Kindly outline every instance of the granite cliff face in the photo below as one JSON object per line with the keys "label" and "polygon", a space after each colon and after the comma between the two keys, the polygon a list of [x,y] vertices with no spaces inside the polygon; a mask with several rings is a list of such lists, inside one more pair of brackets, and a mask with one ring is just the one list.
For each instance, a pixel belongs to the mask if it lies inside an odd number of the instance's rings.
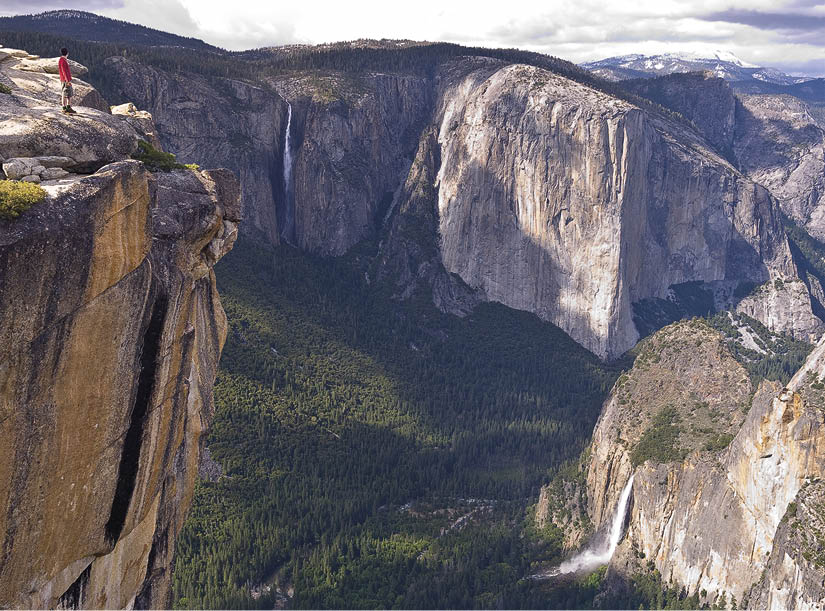
{"label": "granite cliff face", "polygon": [[784,212],[820,240],[825,239],[825,124],[804,101],[789,95],[753,95],[739,94],[740,105],[737,114],[736,156],[744,173],[770,190],[779,201]]}
{"label": "granite cliff face", "polygon": [[[531,311],[561,327],[577,341],[603,357],[616,357],[639,340],[632,304],[647,298],[667,299],[671,285],[692,281],[737,283],[795,279],[797,275],[774,201],[766,190],[743,176],[693,129],[545,70],[486,58],[468,57],[447,61],[431,78],[367,72],[287,71],[255,86],[225,79],[175,76],[119,58],[107,60],[123,91],[154,113],[162,143],[187,161],[195,144],[208,161],[238,169],[251,221],[274,243],[285,241],[317,254],[340,255],[364,238],[382,237],[379,259],[389,265],[375,275],[385,279],[389,268],[403,272],[414,284],[403,287],[394,279],[399,297],[428,282],[440,307],[460,314],[480,298]],[[418,238],[397,230],[399,211],[410,211],[408,186],[422,172],[414,163],[427,133],[434,132],[436,145],[428,154],[435,206]],[[420,240],[434,241],[439,253],[413,271],[399,259],[431,248]],[[782,319],[786,329],[801,336],[816,325],[808,298],[800,325]],[[772,325],[779,317],[776,302],[754,305],[750,310]],[[229,138],[202,137],[212,123],[226,127]],[[702,79],[704,87],[716,90],[716,79]],[[721,138],[728,142],[732,125],[725,124]],[[389,236],[404,238],[404,246],[388,243]],[[250,95],[260,102],[244,104]]]}
{"label": "granite cliff face", "polygon": [[468,72],[466,62],[441,75],[447,84],[441,98],[439,128],[441,163],[438,180],[440,244],[444,266],[490,299],[535,312],[566,330],[577,341],[601,356],[618,356],[640,338],[632,319],[632,303],[648,297],[665,298],[671,285],[688,281],[765,280],[774,276],[796,276],[775,206],[766,190],[747,180],[691,131],[564,78],[536,68],[487,62]]}
{"label": "granite cliff face", "polygon": [[293,148],[292,181],[284,208],[283,237],[306,251],[330,255],[342,255],[361,239],[375,237],[398,191],[405,181],[415,154],[420,132],[429,118],[433,101],[433,90],[426,78],[375,73],[357,76],[339,74],[321,75],[298,73],[272,80],[272,85],[292,105],[293,113],[291,140]]}
{"label": "granite cliff face", "polygon": [[[228,167],[238,173],[243,189],[247,232],[258,230],[271,243],[289,242],[309,251],[325,255],[341,255],[361,239],[375,236],[395,192],[407,174],[425,118],[429,116],[433,94],[425,79],[383,74],[356,76],[338,74],[292,73],[256,85],[234,79],[206,79],[193,75],[174,75],[120,58],[106,60],[125,96],[152,113],[163,145],[183,160]],[[288,125],[290,146],[290,185],[284,169]]]}
{"label": "granite cliff face", "polygon": [[656,78],[624,81],[621,86],[631,91],[654,101],[677,112],[690,121],[715,149],[728,159],[732,160],[736,121],[737,99],[729,85],[711,71],[702,71],[687,73],[678,73]]}
{"label": "granite cliff face", "polygon": [[[819,570],[809,551],[818,534],[815,521],[805,525],[791,516],[783,518],[793,501],[811,511],[818,497],[797,494],[825,476],[825,393],[819,377],[825,375],[825,343],[819,345],[786,387],[766,381],[754,389],[745,371],[730,355],[718,334],[699,323],[685,323],[664,329],[646,341],[634,367],[613,389],[594,434],[592,457],[587,473],[588,513],[597,527],[609,519],[617,498],[633,472],[633,503],[629,513],[627,535],[611,563],[611,571],[629,576],[640,569],[639,556],[653,563],[664,579],[701,595],[703,602],[735,601],[773,608],[808,606],[821,593],[821,581],[801,581],[799,572]],[[779,528],[790,519],[791,528]]]}
{"label": "granite cliff face", "polygon": [[277,216],[277,204],[283,193],[282,148],[287,116],[287,105],[279,96],[267,88],[239,80],[226,78],[211,82],[200,76],[191,74],[172,74],[120,57],[106,59],[107,69],[127,98],[152,115],[163,148],[176,154],[182,163],[196,163],[204,167],[227,167],[239,177],[245,204],[243,232],[260,236],[273,243],[279,243],[280,228]]}
{"label": "granite cliff face", "polygon": [[780,204],[782,211],[820,240],[825,236],[825,125],[821,109],[797,97],[787,94],[754,94],[734,91],[727,83],[709,73],[682,73],[658,78],[626,81],[621,85],[632,92],[652,100],[683,115],[719,151],[753,181],[767,188]]}
{"label": "granite cliff face", "polygon": [[776,532],[773,546],[777,553],[772,555],[761,578],[750,592],[748,599],[751,608],[812,610],[820,609],[825,598],[825,503],[825,481],[820,480],[804,485],[788,508]]}
{"label": "granite cliff face", "polygon": [[[0,607],[47,608],[167,607],[175,540],[192,497],[204,431],[213,413],[212,388],[227,325],[217,294],[212,266],[234,243],[240,218],[239,188],[235,177],[226,170],[149,173],[140,161],[122,160],[142,136],[120,117],[78,105],[79,114],[68,118],[53,110],[53,90],[42,96],[9,66],[0,64],[3,80],[10,79],[16,87],[0,103],[0,128],[4,154],[74,155],[68,176],[41,182],[48,197],[14,221],[0,221],[0,525]],[[44,73],[35,84],[57,90]],[[63,142],[74,142],[72,150],[61,149]]]}

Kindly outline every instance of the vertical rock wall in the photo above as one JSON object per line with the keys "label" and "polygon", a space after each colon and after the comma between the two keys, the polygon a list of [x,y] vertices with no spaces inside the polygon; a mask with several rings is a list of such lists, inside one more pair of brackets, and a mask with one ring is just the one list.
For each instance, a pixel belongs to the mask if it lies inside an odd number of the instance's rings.
{"label": "vertical rock wall", "polygon": [[[704,591],[703,602],[715,603],[723,594],[727,601],[758,601],[771,608],[804,607],[822,590],[818,581],[799,581],[800,572],[818,573],[809,551],[817,538],[817,524],[791,521],[800,530],[795,533],[780,525],[789,520],[785,513],[801,492],[825,476],[825,392],[820,381],[825,375],[825,343],[821,343],[786,387],[766,381],[752,394],[746,373],[721,346],[709,342],[708,332],[684,325],[680,336],[667,336],[668,327],[651,338],[665,348],[640,355],[626,380],[615,388],[598,423],[588,474],[588,509],[595,524],[604,524],[630,474],[634,472],[633,501],[623,552],[614,557],[613,569],[619,573],[641,569],[624,563],[636,553],[654,564],[666,582],[685,587],[690,594]],[[653,416],[666,402],[676,410],[679,436],[660,442],[656,453],[634,466],[632,457]],[[817,496],[811,496],[803,510],[814,511]],[[731,433],[729,445],[719,442],[718,434]]]}
{"label": "vertical rock wall", "polygon": [[212,387],[227,326],[210,268],[234,243],[240,213],[237,182],[228,171],[180,172],[151,175],[137,162],[114,163],[61,189],[13,223],[0,223],[0,530],[4,534],[0,551],[0,606],[42,608],[57,606],[93,608],[167,606],[174,541],[190,503],[199,460],[202,433],[213,413]]}
{"label": "vertical rock wall", "polygon": [[600,356],[615,357],[633,345],[639,336],[632,319],[632,303],[646,297],[665,297],[670,285],[695,280],[766,280],[773,275],[796,276],[776,208],[766,190],[747,180],[690,131],[642,111],[628,103],[540,69],[486,61],[468,71],[466,63],[444,70],[439,125],[441,164],[438,180],[440,247],[445,267],[490,299],[536,313],[564,329],[580,343]]}

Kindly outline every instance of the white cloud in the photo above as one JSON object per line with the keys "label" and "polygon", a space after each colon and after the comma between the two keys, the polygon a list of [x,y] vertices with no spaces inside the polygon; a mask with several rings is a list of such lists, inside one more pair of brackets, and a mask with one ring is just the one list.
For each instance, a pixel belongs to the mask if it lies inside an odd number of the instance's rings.
{"label": "white cloud", "polygon": [[[293,0],[286,2],[243,0],[121,0],[123,7],[99,8],[108,0],[86,0],[87,7],[105,15],[184,35],[201,38],[213,44],[235,50],[297,42],[316,43],[363,38],[406,38],[420,40],[446,40],[474,45],[518,47],[556,55],[579,62],[617,54],[641,52],[730,50],[749,62],[771,65],[812,67],[820,59],[825,73],[825,34],[814,27],[825,17],[823,0],[705,0],[515,0],[488,2],[481,0],[421,0],[393,3],[382,0]],[[813,24],[806,30],[770,27],[772,23]],[[49,0],[35,0],[36,5],[47,4]],[[74,4],[82,9],[83,0]]]}

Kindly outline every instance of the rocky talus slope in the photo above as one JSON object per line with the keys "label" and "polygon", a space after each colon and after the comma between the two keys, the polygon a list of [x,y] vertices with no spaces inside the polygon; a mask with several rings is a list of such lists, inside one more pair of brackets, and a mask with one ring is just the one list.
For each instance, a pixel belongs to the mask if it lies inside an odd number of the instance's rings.
{"label": "rocky talus slope", "polygon": [[0,63],[0,80],[12,87],[12,94],[0,94],[0,149],[7,165],[13,158],[64,157],[69,173],[52,180],[40,178],[48,197],[14,221],[0,221],[0,534],[0,608],[135,608],[168,606],[174,543],[192,498],[204,431],[213,413],[212,387],[227,325],[217,294],[212,266],[234,243],[240,218],[239,185],[227,170],[150,173],[141,163],[127,158],[144,137],[122,116],[77,105],[78,115],[68,117],[59,113],[57,79],[45,73],[23,73],[8,61]]}
{"label": "rocky talus slope", "polygon": [[825,392],[821,377],[825,375],[825,342],[818,346],[786,387],[767,381],[754,388],[745,370],[732,356],[717,333],[697,321],[667,327],[644,342],[632,370],[618,381],[597,424],[587,476],[587,511],[597,529],[612,518],[612,510],[631,473],[635,474],[626,537],[611,562],[610,573],[630,577],[651,561],[665,581],[699,594],[704,603],[726,602],[773,608],[818,608],[822,601],[821,558],[813,551],[822,535],[820,520],[803,521],[791,513],[819,511],[818,483],[825,475]]}
{"label": "rocky talus slope", "polygon": [[[427,283],[440,307],[460,313],[480,298],[531,311],[565,329],[575,340],[603,357],[615,357],[634,345],[640,335],[633,319],[633,303],[648,298],[667,299],[671,285],[692,281],[738,283],[797,278],[775,202],[767,191],[742,175],[693,129],[545,70],[486,58],[466,57],[447,62],[430,78],[379,73],[287,72],[255,87],[226,79],[174,76],[116,57],[107,62],[122,89],[154,113],[162,142],[186,161],[195,146],[209,161],[239,170],[250,218],[276,243],[284,240],[319,254],[342,254],[363,238],[383,238],[379,259],[389,265],[376,276],[389,277],[388,269],[402,272],[413,284],[396,287],[400,297]],[[793,320],[775,314],[778,300],[752,307],[753,314],[807,339],[821,331],[806,299]],[[426,189],[410,189],[411,181],[421,181],[421,158],[431,161]],[[290,179],[284,173],[286,125],[290,124]],[[228,137],[202,137],[212,123],[226,127]],[[410,210],[419,210],[420,231],[398,231],[398,223],[412,229]],[[257,103],[243,104],[244,99],[254,88]],[[729,139],[729,120],[721,137]],[[387,241],[401,237],[402,246]]]}

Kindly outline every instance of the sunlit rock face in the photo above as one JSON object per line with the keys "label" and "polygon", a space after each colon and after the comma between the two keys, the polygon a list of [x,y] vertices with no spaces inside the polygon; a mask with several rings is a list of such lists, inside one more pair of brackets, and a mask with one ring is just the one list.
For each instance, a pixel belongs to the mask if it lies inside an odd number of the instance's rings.
{"label": "sunlit rock face", "polygon": [[[224,78],[218,88],[198,76],[172,75],[118,57],[108,61],[120,87],[155,114],[160,140],[187,161],[201,158],[237,170],[245,197],[247,232],[322,255],[342,255],[364,239],[379,239],[383,259],[412,282],[396,291],[402,297],[427,282],[440,308],[461,314],[479,300],[491,300],[532,312],[562,328],[581,344],[606,359],[618,356],[638,341],[640,333],[633,319],[633,304],[647,298],[666,298],[671,285],[693,281],[738,283],[797,278],[776,203],[766,190],[742,175],[713,146],[723,147],[731,159],[735,99],[720,80],[694,74],[692,83],[724,106],[697,130],[676,118],[656,113],[542,69],[485,58],[465,57],[447,61],[432,76],[304,70],[269,77],[261,88]],[[394,231],[400,214],[409,209],[410,181],[420,181],[422,142],[432,163],[426,204],[417,196],[418,220],[428,223],[417,240],[433,241],[439,253],[414,271],[387,254],[429,249],[430,244],[413,247],[409,231]],[[749,305],[749,312],[767,324],[806,339],[821,332],[807,296],[790,295]],[[702,138],[721,128],[719,143]],[[684,83],[680,81],[665,88],[672,97]],[[403,238],[401,247],[386,240]]]}
{"label": "sunlit rock face", "polygon": [[0,532],[4,533],[4,553],[0,567],[0,606],[51,608],[75,585],[83,584],[80,605],[92,608],[165,605],[170,583],[169,566],[176,536],[191,501],[203,432],[213,412],[212,387],[226,330],[225,318],[216,293],[212,265],[231,247],[237,233],[237,183],[229,172],[178,173],[151,176],[136,162],[120,162],[80,180],[9,226],[0,227],[0,441],[0,496],[4,503],[0,518]]}
{"label": "sunlit rock face", "polygon": [[[719,342],[719,336],[699,323],[685,323],[663,329],[647,341],[632,370],[614,388],[596,428],[587,479],[588,512],[596,525],[603,523],[631,473],[635,474],[627,535],[610,569],[629,578],[650,560],[664,579],[692,593],[701,593],[702,602],[737,601],[758,608],[816,608],[811,601],[821,599],[821,580],[801,580],[800,575],[817,575],[819,570],[809,550],[817,539],[817,521],[805,523],[790,513],[812,511],[819,493],[813,483],[825,476],[825,392],[819,379],[825,375],[825,343],[820,344],[785,388],[772,381],[753,388],[746,372]],[[680,433],[667,442],[674,450],[667,456],[635,456],[643,461],[634,465],[634,452],[657,413],[672,407]],[[722,442],[718,434],[731,435]]]}
{"label": "sunlit rock face", "polygon": [[[191,502],[205,428],[214,412],[212,390],[227,321],[215,290],[214,263],[233,247],[240,218],[239,183],[228,170],[150,173],[142,163],[127,158],[152,122],[144,113],[134,125],[127,118],[80,106],[71,118],[54,110],[46,73],[19,73],[0,61],[0,70],[14,82],[13,96],[0,102],[0,140],[26,159],[58,160],[71,171],[41,182],[47,198],[13,221],[0,220],[0,575],[0,608],[111,608],[168,606],[175,540]],[[65,148],[74,137],[81,147]]]}
{"label": "sunlit rock face", "polygon": [[575,340],[601,356],[616,357],[634,344],[639,336],[632,319],[632,303],[646,297],[665,297],[670,285],[693,280],[766,280],[773,274],[795,274],[776,208],[767,192],[747,179],[705,145],[695,133],[610,96],[537,68],[479,60],[476,65],[454,64],[443,72],[439,114],[440,170],[438,176],[438,207],[441,256],[445,267],[490,299],[533,312],[565,329]]}

